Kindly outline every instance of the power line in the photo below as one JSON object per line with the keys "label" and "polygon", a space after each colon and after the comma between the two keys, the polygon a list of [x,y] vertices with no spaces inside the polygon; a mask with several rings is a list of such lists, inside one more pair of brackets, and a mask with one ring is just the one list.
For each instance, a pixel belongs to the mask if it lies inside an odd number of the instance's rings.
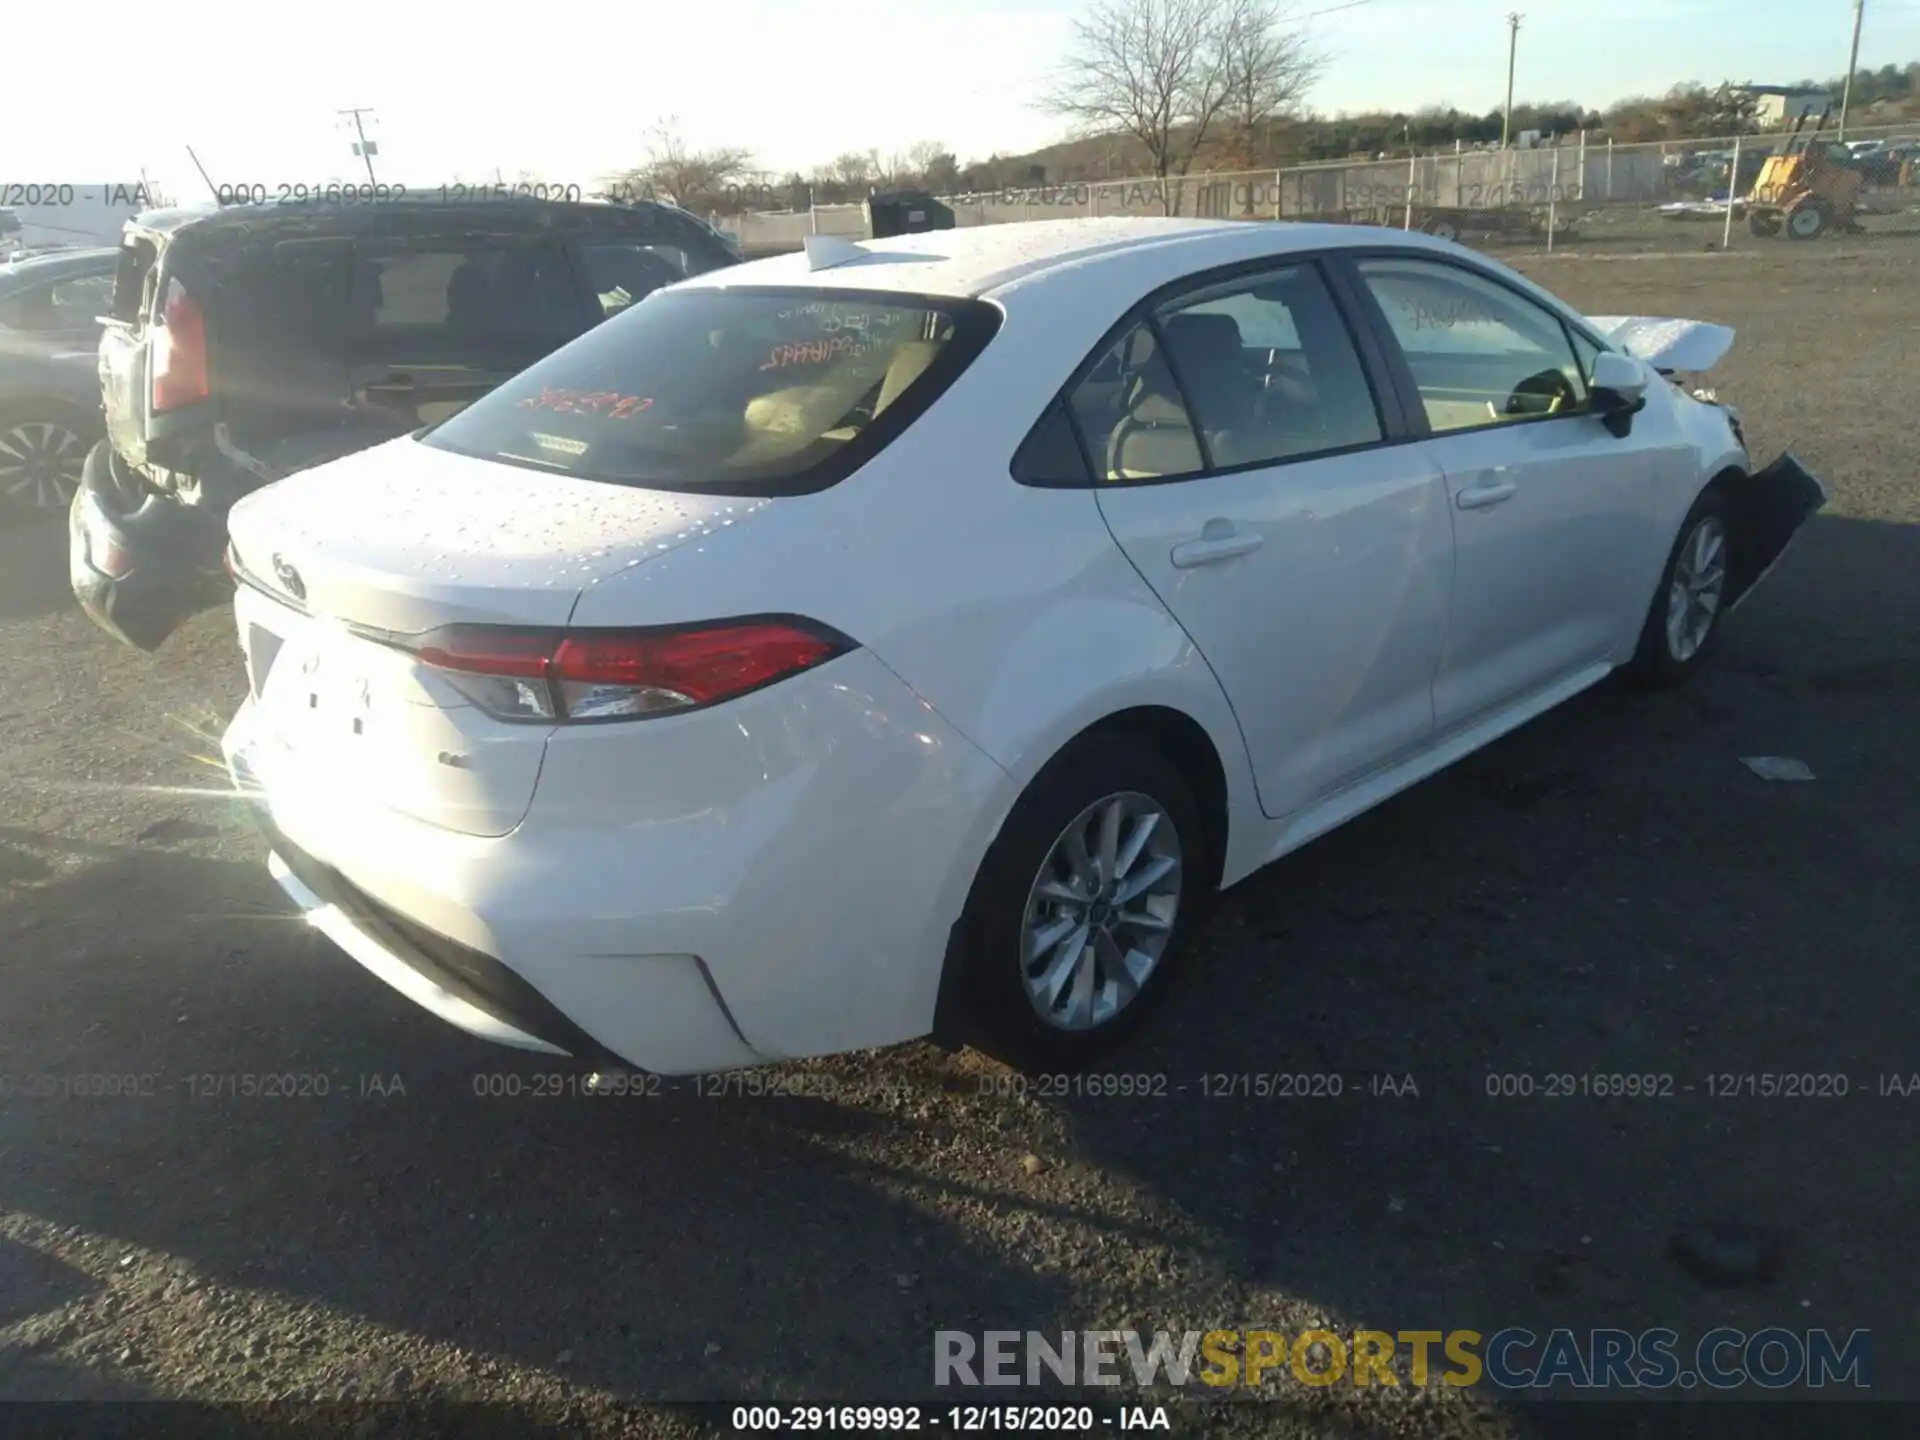
{"label": "power line", "polygon": [[1302,21],[1350,10],[1375,2],[1373,0],[1347,0],[1347,3],[1336,5],[1295,17],[1284,17]]}

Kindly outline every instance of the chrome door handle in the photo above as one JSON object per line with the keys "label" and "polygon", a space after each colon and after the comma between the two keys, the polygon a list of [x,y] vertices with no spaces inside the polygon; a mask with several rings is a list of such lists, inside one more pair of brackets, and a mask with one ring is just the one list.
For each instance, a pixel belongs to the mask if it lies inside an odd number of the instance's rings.
{"label": "chrome door handle", "polygon": [[1459,508],[1466,510],[1485,508],[1504,502],[1516,493],[1517,487],[1513,481],[1493,484],[1479,485],[1461,490],[1456,493],[1456,503]]}
{"label": "chrome door handle", "polygon": [[1174,568],[1186,569],[1237,557],[1261,548],[1265,538],[1260,532],[1243,532],[1215,533],[1211,523],[1201,538],[1180,543],[1172,547],[1169,557]]}

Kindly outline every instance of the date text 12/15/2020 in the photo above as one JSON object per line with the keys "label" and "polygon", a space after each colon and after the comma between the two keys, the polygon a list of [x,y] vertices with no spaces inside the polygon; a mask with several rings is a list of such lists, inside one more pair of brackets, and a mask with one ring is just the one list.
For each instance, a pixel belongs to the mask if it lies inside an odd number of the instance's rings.
{"label": "date text 12/15/2020", "polygon": [[728,1416],[730,1434],[893,1435],[915,1433],[955,1433],[1014,1432],[1081,1436],[1107,1429],[1122,1432],[1172,1430],[1167,1407],[1158,1405],[1127,1405],[1108,1413],[1087,1405],[964,1404],[938,1408],[916,1405],[735,1405]]}

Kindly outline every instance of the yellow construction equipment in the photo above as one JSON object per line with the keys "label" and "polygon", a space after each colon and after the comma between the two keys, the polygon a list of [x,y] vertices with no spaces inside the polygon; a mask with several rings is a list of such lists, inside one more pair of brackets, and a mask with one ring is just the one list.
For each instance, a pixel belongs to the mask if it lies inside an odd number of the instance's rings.
{"label": "yellow construction equipment", "polygon": [[1864,178],[1844,145],[1822,140],[1820,133],[1828,115],[1823,111],[1810,132],[1801,133],[1808,117],[1802,114],[1781,149],[1766,159],[1747,202],[1747,222],[1752,233],[1766,238],[1784,232],[1793,240],[1813,240],[1832,231],[1861,232],[1855,213]]}

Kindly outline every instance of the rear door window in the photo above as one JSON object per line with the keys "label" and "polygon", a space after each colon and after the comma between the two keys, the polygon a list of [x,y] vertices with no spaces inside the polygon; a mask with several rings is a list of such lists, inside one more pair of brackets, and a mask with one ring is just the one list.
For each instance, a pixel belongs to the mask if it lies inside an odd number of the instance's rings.
{"label": "rear door window", "polygon": [[582,269],[604,315],[612,315],[640,301],[656,290],[711,267],[695,262],[683,247],[669,243],[623,240],[590,240],[579,244]]}
{"label": "rear door window", "polygon": [[823,488],[869,459],[943,391],[990,339],[998,323],[998,310],[977,301],[870,292],[697,287],[656,293],[506,383],[424,437],[436,447],[594,480],[649,487],[747,494],[791,494]]}
{"label": "rear door window", "polygon": [[349,332],[358,343],[378,343],[382,338],[431,339],[453,345],[565,338],[592,321],[561,246],[549,241],[512,241],[483,236],[406,242],[362,242],[357,246],[349,300]]}
{"label": "rear door window", "polygon": [[1152,327],[1143,320],[1123,334],[1097,362],[1068,397],[1073,417],[1085,442],[1094,473],[1106,481],[1171,479],[1200,473],[1207,467],[1187,405]]}
{"label": "rear door window", "polygon": [[344,335],[353,247],[344,237],[284,241],[244,252],[222,289],[221,338],[255,350],[307,349],[339,356]]}
{"label": "rear door window", "polygon": [[96,317],[106,313],[113,297],[113,276],[104,274],[73,276],[55,283],[51,288],[50,303],[64,327],[83,326]]}
{"label": "rear door window", "polygon": [[1165,304],[1155,314],[1213,466],[1224,468],[1273,462],[1379,442],[1384,433],[1367,378],[1345,323],[1316,266],[1301,264],[1231,280]]}

